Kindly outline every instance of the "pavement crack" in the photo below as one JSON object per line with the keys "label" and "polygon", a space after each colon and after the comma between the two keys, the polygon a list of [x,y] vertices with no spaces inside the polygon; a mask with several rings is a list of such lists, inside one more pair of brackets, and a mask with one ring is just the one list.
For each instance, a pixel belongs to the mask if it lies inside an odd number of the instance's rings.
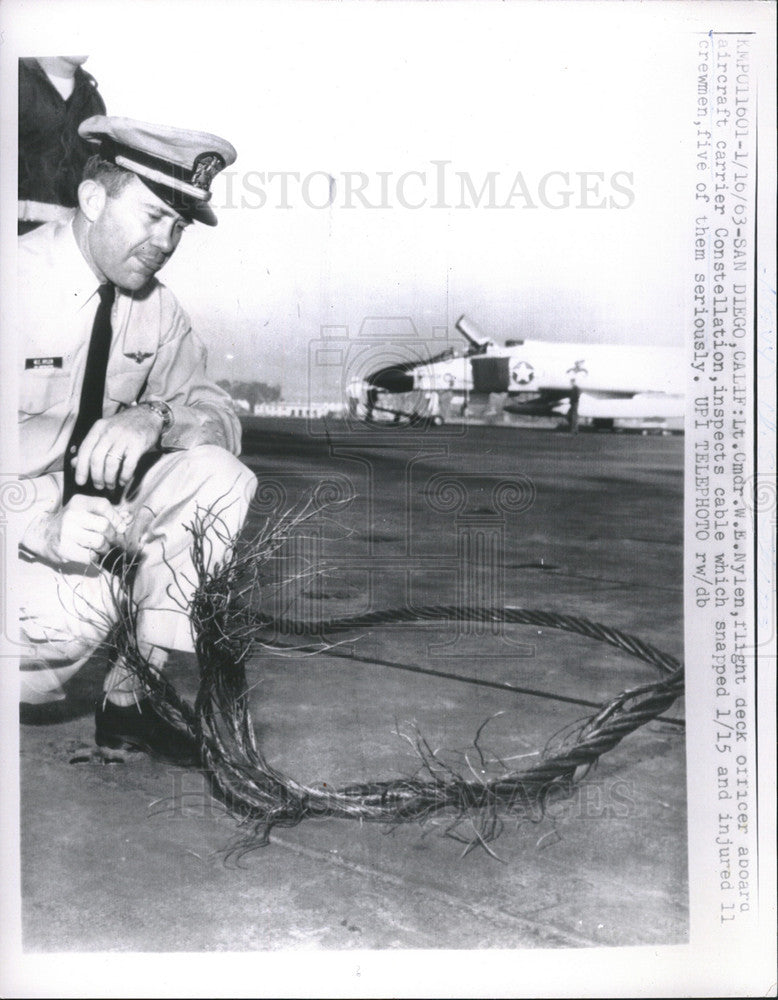
{"label": "pavement crack", "polygon": [[[417,887],[416,892],[459,913],[466,912],[477,918],[498,922],[506,919],[529,934],[541,940],[562,946],[579,947],[592,947],[598,943],[593,939],[551,924],[538,922],[528,917],[518,915],[500,906],[488,906],[467,900],[425,883]],[[408,884],[405,878],[375,867],[347,859],[328,850],[307,847],[276,836],[273,840],[274,844],[293,854],[322,862],[378,881],[386,885],[407,892]]]}

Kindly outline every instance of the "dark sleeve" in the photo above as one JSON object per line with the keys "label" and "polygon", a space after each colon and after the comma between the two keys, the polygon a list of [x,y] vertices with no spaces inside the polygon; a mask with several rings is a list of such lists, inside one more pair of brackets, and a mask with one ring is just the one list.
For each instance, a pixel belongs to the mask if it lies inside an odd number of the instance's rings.
{"label": "dark sleeve", "polygon": [[94,78],[79,68],[75,73],[73,94],[64,102],[35,59],[21,59],[19,65],[19,198],[70,207],[77,205],[77,191],[84,165],[94,150],[78,135],[78,125],[92,115],[105,114],[106,108]]}
{"label": "dark sleeve", "polygon": [[106,106],[99,91],[96,79],[80,67],[76,70],[76,85],[71,101],[78,93],[81,106],[76,111],[78,123],[93,115],[106,115]]}
{"label": "dark sleeve", "polygon": [[78,135],[78,128],[81,122],[94,115],[102,115],[106,113],[106,106],[97,88],[97,81],[89,74],[80,68],[76,71],[74,92],[66,103],[66,120],[61,140],[63,149],[62,168],[59,177],[59,191],[60,203],[71,207],[77,205],[77,190],[81,180],[84,164],[96,150]]}

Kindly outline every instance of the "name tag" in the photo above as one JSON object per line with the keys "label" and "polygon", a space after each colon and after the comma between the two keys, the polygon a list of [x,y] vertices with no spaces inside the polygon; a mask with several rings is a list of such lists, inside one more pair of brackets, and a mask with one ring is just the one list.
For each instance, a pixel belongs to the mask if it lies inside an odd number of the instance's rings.
{"label": "name tag", "polygon": [[27,358],[25,361],[25,370],[36,369],[62,369],[63,365],[63,357],[46,357],[44,358]]}

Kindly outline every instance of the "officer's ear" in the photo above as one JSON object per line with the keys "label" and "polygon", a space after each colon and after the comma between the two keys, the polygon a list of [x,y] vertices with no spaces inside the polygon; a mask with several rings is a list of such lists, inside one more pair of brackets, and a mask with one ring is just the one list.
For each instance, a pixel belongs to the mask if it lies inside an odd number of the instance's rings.
{"label": "officer's ear", "polygon": [[90,178],[81,182],[78,188],[78,194],[79,208],[89,222],[94,222],[102,213],[107,197],[106,189],[97,181]]}

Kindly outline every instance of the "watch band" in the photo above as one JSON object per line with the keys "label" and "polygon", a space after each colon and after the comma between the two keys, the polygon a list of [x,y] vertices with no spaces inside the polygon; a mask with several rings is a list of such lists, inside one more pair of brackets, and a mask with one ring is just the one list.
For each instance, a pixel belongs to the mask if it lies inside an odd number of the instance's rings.
{"label": "watch band", "polygon": [[174,419],[172,411],[169,405],[165,402],[161,400],[143,400],[135,405],[148,407],[160,416],[163,422],[160,434],[161,435],[170,429],[174,423]]}

